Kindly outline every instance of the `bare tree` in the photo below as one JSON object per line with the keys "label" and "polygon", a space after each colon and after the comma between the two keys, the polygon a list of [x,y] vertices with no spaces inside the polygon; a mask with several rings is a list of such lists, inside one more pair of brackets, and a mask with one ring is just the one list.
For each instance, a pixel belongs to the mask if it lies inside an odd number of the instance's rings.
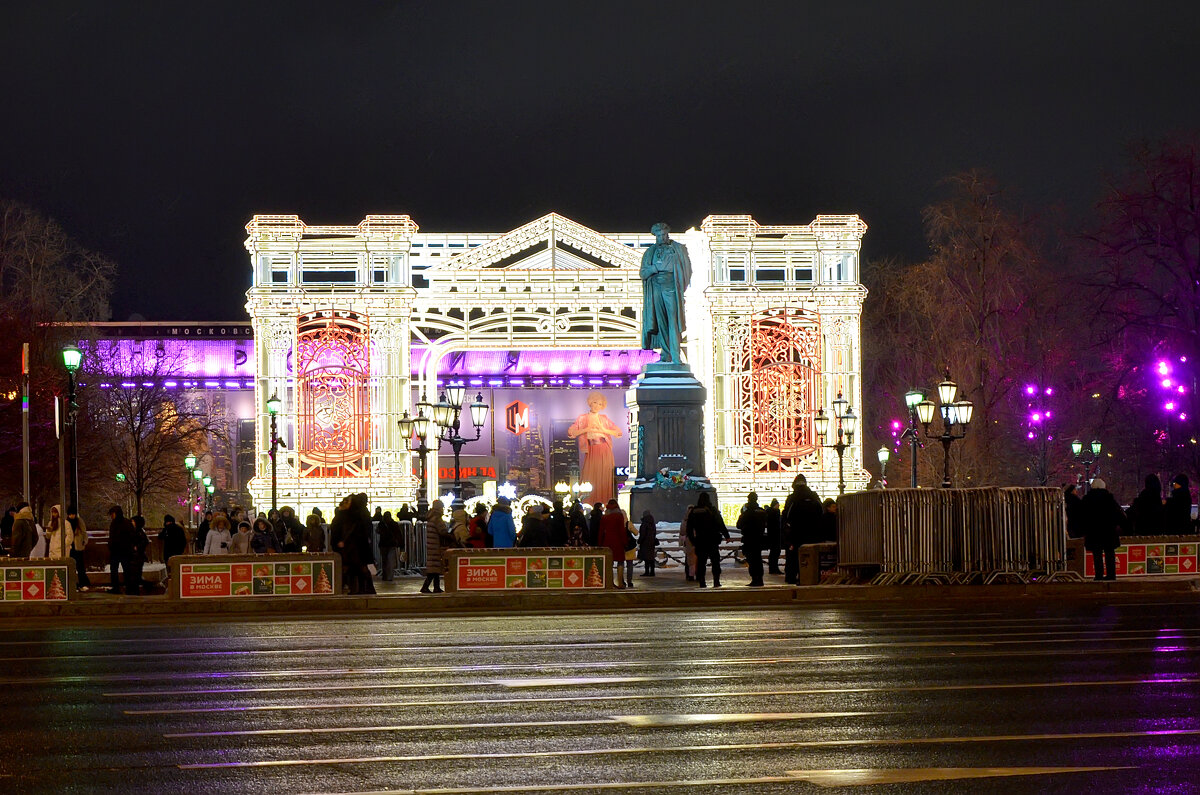
{"label": "bare tree", "polygon": [[[67,342],[76,342],[79,329],[60,324],[106,321],[116,267],[110,260],[79,245],[53,220],[24,205],[0,199],[0,397],[0,457],[9,462],[21,460],[21,345],[30,342],[30,407],[32,498],[38,512],[58,490],[57,455],[53,426],[53,397],[65,391],[65,374],[62,367],[61,348]],[[12,495],[21,492],[22,473],[19,465],[0,468],[0,489]]]}
{"label": "bare tree", "polygon": [[[1086,239],[1093,244],[1099,269],[1089,283],[1096,289],[1102,342],[1109,355],[1106,364],[1110,372],[1104,395],[1112,410],[1133,423],[1142,439],[1154,438],[1160,446],[1160,461],[1148,461],[1140,473],[1176,466],[1196,471],[1200,464],[1200,447],[1196,443],[1197,386],[1197,369],[1200,365],[1200,139],[1195,135],[1177,135],[1158,142],[1139,142],[1132,147],[1129,170],[1113,180],[1107,195],[1098,207],[1099,222]],[[1161,375],[1156,372],[1158,360],[1170,361],[1173,395],[1159,391]]]}
{"label": "bare tree", "polygon": [[[978,172],[969,172],[947,179],[951,195],[923,211],[932,254],[926,262],[910,265],[884,261],[867,274],[870,293],[865,311],[868,379],[897,407],[891,414],[903,417],[902,394],[914,387],[928,391],[947,369],[960,388],[960,394],[974,403],[975,414],[965,439],[954,444],[956,486],[1039,482],[1048,479],[1046,450],[1029,446],[1026,405],[1021,396],[1022,385],[1031,377],[1045,379],[1059,366],[1055,352],[1067,318],[1058,306],[1063,294],[1047,270],[1034,223],[1006,208],[996,182]],[[943,453],[932,448],[922,459],[922,482],[938,482]],[[885,440],[892,437],[884,414],[876,425]]]}
{"label": "bare tree", "polygon": [[131,347],[126,349],[116,343],[94,346],[85,359],[85,367],[93,373],[91,381],[111,383],[107,388],[89,388],[85,407],[96,425],[105,429],[102,444],[103,453],[113,468],[123,474],[137,512],[142,513],[144,503],[152,499],[181,494],[187,490],[186,473],[180,464],[188,453],[203,457],[215,442],[227,442],[227,426],[223,408],[206,401],[203,395],[190,395],[166,385],[180,377],[182,370],[182,355]]}

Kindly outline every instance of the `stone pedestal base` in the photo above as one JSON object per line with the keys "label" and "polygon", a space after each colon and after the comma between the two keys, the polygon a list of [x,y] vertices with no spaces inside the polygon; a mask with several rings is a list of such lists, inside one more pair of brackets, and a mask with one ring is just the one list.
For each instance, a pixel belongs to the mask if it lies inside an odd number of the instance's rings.
{"label": "stone pedestal base", "polygon": [[[715,491],[705,476],[703,418],[706,389],[694,376],[687,365],[676,363],[651,363],[645,370],[626,397],[631,412],[630,516],[636,525],[644,510],[649,510],[656,521],[677,522],[681,520],[688,506],[695,504],[702,492],[708,491],[715,502]],[[656,477],[664,470],[677,476],[682,473],[693,480],[687,489],[682,485],[663,486]]]}

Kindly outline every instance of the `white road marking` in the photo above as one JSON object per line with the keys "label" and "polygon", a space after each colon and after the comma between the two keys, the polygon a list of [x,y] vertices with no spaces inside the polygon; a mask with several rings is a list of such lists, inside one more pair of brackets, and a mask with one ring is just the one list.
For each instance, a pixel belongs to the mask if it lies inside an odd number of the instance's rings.
{"label": "white road marking", "polygon": [[359,757],[313,758],[179,764],[179,768],[184,770],[334,765],[469,760],[567,758],[594,756],[632,756],[682,752],[706,753],[751,750],[791,750],[809,748],[940,745],[1009,742],[1073,741],[1095,739],[1124,739],[1146,737],[1191,737],[1200,735],[1200,729],[1170,729],[1166,730],[1035,734],[1027,735],[994,735],[900,738],[867,737],[823,740],[720,744],[561,750],[431,754]]}
{"label": "white road marking", "polygon": [[846,717],[858,717],[888,714],[884,712],[853,711],[847,712],[729,713],[615,715],[594,719],[450,723],[442,724],[409,724],[362,726],[325,726],[314,728],[294,728],[166,733],[161,736],[172,739],[206,737],[347,734],[352,733],[388,733],[518,728],[543,728],[621,724],[644,728],[735,723],[804,721]]}
{"label": "white road marking", "polygon": [[[515,786],[430,788],[354,791],[324,795],[488,795],[492,793],[559,792],[605,790],[628,790],[670,788],[675,789],[693,788],[732,787],[766,784],[787,784],[802,780],[821,786],[853,786],[856,782],[850,780],[856,775],[866,783],[903,783],[920,781],[974,779],[974,778],[1096,772],[1135,769],[1130,767],[1031,767],[1027,768],[910,768],[867,770],[806,770],[787,771],[787,775],[743,778],[665,780],[661,781],[611,782],[585,784],[523,785]],[[826,784],[824,780],[834,780],[844,778],[846,783]],[[880,780],[868,782],[864,780],[873,775]]]}
{"label": "white road marking", "polygon": [[[866,686],[765,690],[741,690],[680,693],[636,693],[507,698],[425,700],[411,701],[342,702],[161,709],[123,710],[127,715],[164,715],[311,710],[438,707],[468,704],[473,706],[620,701],[646,701],[690,699],[754,698],[777,696],[923,692],[1121,686],[1146,686],[1170,684],[1200,684],[1200,678],[1176,677],[1162,679],[1090,680],[1046,682],[988,683],[953,685],[887,686]],[[721,677],[731,679],[759,679],[757,675],[746,674]],[[645,681],[656,681],[650,677],[645,677]]]}

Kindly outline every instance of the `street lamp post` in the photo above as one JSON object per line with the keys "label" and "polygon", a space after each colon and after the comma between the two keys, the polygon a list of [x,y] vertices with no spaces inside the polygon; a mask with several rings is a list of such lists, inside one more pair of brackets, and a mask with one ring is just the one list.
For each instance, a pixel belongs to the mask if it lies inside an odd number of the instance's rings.
{"label": "street lamp post", "polygon": [[442,441],[446,441],[451,445],[454,455],[455,483],[453,510],[463,507],[460,459],[462,447],[467,443],[481,438],[482,429],[485,423],[489,407],[483,401],[481,393],[477,394],[476,401],[469,406],[471,419],[476,431],[475,436],[469,438],[461,436],[461,423],[465,388],[461,385],[447,386],[439,401],[433,408],[433,418],[437,428],[437,439],[439,448]]}
{"label": "street lamp post", "polygon": [[881,467],[881,483],[883,488],[886,488],[887,483],[886,476],[886,467],[890,457],[890,450],[885,446],[881,446],[877,452],[877,457]]}
{"label": "street lamp post", "polygon": [[67,420],[69,427],[70,454],[68,470],[69,485],[68,490],[68,504],[63,507],[64,513],[62,521],[65,521],[65,515],[72,509],[78,511],[78,455],[76,430],[78,407],[76,395],[76,374],[80,367],[82,355],[79,349],[73,344],[69,344],[62,349],[63,362],[68,375]]}
{"label": "street lamp post", "polygon": [[917,453],[921,445],[917,427],[918,422],[917,407],[925,398],[924,392],[912,390],[905,394],[905,401],[909,414],[909,426],[901,435],[901,440],[908,438],[911,444],[910,477],[910,488],[917,488],[918,484],[917,463]]}
{"label": "street lamp post", "polygon": [[277,418],[282,406],[282,402],[276,391],[266,402],[266,406],[270,419],[270,455],[272,471],[271,476],[271,509],[274,513],[277,509],[277,454],[279,446],[284,446],[282,441],[279,437],[277,427]]}
{"label": "street lamp post", "polygon": [[204,487],[203,483],[204,473],[201,468],[197,467],[192,473],[196,489],[196,498],[194,502],[189,502],[189,514],[193,513],[200,505]]}
{"label": "street lamp post", "polygon": [[844,453],[852,444],[857,425],[857,418],[840,391],[832,404],[833,415],[837,420],[835,444],[824,444],[829,427],[830,418],[825,412],[824,408],[819,409],[817,415],[814,419],[814,424],[819,443],[823,447],[831,448],[837,453],[838,459],[839,481],[839,496],[845,494],[844,468],[843,463]]}
{"label": "street lamp post", "polygon": [[1083,492],[1086,494],[1091,480],[1091,467],[1096,464],[1101,454],[1102,446],[1100,440],[1096,439],[1092,440],[1089,446],[1090,450],[1090,457],[1085,453],[1084,446],[1081,440],[1076,439],[1071,444],[1071,449],[1076,460],[1083,464],[1084,470]]}
{"label": "street lamp post", "polygon": [[973,404],[967,399],[954,401],[959,387],[951,378],[947,368],[944,380],[937,385],[943,428],[941,434],[931,434],[929,429],[936,406],[933,401],[926,399],[916,404],[916,413],[923,426],[926,437],[941,442],[944,449],[944,466],[942,488],[951,488],[949,455],[952,443],[963,438],[973,415]]}
{"label": "street lamp post", "polygon": [[[417,513],[423,520],[428,510],[426,468],[428,455],[431,450],[427,443],[430,423],[430,418],[425,408],[433,409],[423,396],[417,406],[418,414],[416,418],[411,418],[407,410],[398,422],[407,450],[411,452],[417,452],[420,460],[420,478],[418,488]],[[420,441],[414,449],[412,438],[414,431]]]}
{"label": "street lamp post", "polygon": [[197,457],[193,454],[189,454],[184,459],[184,463],[187,473],[187,494],[186,498],[187,512],[187,527],[189,530],[193,528],[192,517],[192,504],[193,474],[197,465]]}

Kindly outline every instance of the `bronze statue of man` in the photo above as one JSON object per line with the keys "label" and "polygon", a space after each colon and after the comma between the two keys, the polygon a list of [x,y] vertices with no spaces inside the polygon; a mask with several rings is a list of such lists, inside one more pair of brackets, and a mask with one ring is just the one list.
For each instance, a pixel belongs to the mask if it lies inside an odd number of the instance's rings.
{"label": "bronze statue of man", "polygon": [[691,280],[691,264],[685,245],[669,239],[670,226],[660,222],[650,228],[657,242],[646,249],[641,260],[640,274],[643,284],[642,349],[661,349],[661,362],[681,363],[680,350],[685,321],[684,312],[684,294]]}

